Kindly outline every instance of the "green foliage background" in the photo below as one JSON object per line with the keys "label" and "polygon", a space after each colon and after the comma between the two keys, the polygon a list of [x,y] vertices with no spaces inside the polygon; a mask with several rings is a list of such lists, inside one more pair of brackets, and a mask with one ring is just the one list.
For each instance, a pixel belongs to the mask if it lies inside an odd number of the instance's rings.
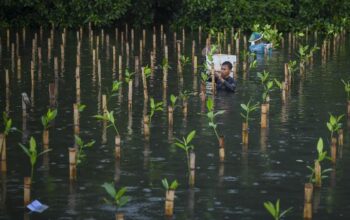
{"label": "green foliage background", "polygon": [[174,27],[196,28],[200,25],[204,27],[215,27],[219,28],[228,27],[239,27],[245,30],[251,29],[254,23],[276,25],[279,30],[298,30],[307,27],[313,28],[319,30],[324,30],[327,25],[334,24],[335,26],[348,25],[348,21],[350,16],[350,0],[344,0],[234,0],[0,0],[0,26],[4,27],[8,26],[39,25],[48,25],[53,24],[57,26],[73,27],[85,24],[89,22],[97,26],[111,26],[126,22],[136,27],[158,23],[168,24]]}

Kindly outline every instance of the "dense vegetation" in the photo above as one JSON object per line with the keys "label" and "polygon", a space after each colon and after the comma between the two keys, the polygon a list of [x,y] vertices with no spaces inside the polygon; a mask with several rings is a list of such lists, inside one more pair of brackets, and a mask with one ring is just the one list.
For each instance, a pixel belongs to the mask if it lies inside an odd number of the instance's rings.
{"label": "dense vegetation", "polygon": [[264,1],[258,0],[72,0],[68,1],[64,0],[2,0],[0,3],[0,26],[46,25],[51,24],[58,26],[74,27],[91,22],[95,25],[100,26],[114,25],[126,22],[134,26],[149,25],[156,23],[161,23],[168,24],[174,27],[179,27],[196,28],[200,25],[204,27],[239,27],[246,30],[251,29],[255,23],[276,25],[279,30],[296,30],[308,27],[319,30],[325,30],[327,26],[344,27],[348,25],[350,16],[350,1],[346,0],[265,0]]}

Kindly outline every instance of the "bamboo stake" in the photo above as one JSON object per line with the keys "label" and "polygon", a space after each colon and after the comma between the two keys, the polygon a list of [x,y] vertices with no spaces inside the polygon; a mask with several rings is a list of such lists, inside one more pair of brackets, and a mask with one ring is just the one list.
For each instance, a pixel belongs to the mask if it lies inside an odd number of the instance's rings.
{"label": "bamboo stake", "polygon": [[316,187],[320,188],[322,185],[321,169],[321,166],[318,160],[315,160],[315,168],[314,166],[315,171],[314,169],[315,175],[315,187]]}
{"label": "bamboo stake", "polygon": [[312,203],[313,185],[310,183],[306,183],[304,187],[304,196],[305,194],[304,206],[303,215],[304,219],[312,219]]}
{"label": "bamboo stake", "polygon": [[168,216],[172,216],[173,214],[174,201],[175,191],[173,190],[167,190],[166,193],[165,210],[165,215]]}
{"label": "bamboo stake", "polygon": [[339,129],[338,134],[338,142],[341,147],[344,143],[343,138],[343,129]]}
{"label": "bamboo stake", "polygon": [[80,68],[78,67],[76,67],[76,73],[75,77],[76,81],[76,103],[79,104],[81,103],[81,97],[80,99],[81,95],[80,82]]}
{"label": "bamboo stake", "polygon": [[190,155],[189,159],[190,171],[189,180],[189,184],[192,188],[194,186],[195,182],[195,153],[192,151],[191,150],[189,157]]}
{"label": "bamboo stake", "polygon": [[248,143],[249,134],[248,131],[249,133],[248,123],[244,122],[242,125],[242,141],[243,145],[247,145]]}
{"label": "bamboo stake", "polygon": [[73,111],[74,115],[73,117],[74,121],[73,119],[74,123],[74,133],[75,135],[79,135],[80,131],[80,123],[79,108],[77,103],[74,103],[73,106]]}
{"label": "bamboo stake", "polygon": [[334,164],[336,163],[337,155],[337,139],[333,137],[331,141],[331,155],[332,163]]}
{"label": "bamboo stake", "polygon": [[133,90],[133,80],[130,80],[128,84],[128,108],[130,112],[132,108],[132,104]]}
{"label": "bamboo stake", "polygon": [[3,172],[3,173],[7,171],[7,166],[6,161],[7,157],[6,140],[6,135],[4,133],[0,133],[0,160],[1,172]]}
{"label": "bamboo stake", "polygon": [[121,156],[121,139],[119,135],[116,135],[115,138],[115,156],[117,160],[120,160]]}
{"label": "bamboo stake", "polygon": [[69,177],[70,181],[75,181],[77,176],[77,149],[75,148],[69,148]]}
{"label": "bamboo stake", "polygon": [[225,149],[224,138],[225,137],[221,136],[219,138],[219,156],[220,162],[223,162],[225,159]]}
{"label": "bamboo stake", "polygon": [[268,108],[267,104],[262,104],[261,107],[261,128],[266,128],[267,126],[267,116]]}
{"label": "bamboo stake", "polygon": [[147,81],[145,73],[145,67],[143,67],[141,68],[142,76],[143,86],[144,100],[147,101],[148,99],[148,94]]}
{"label": "bamboo stake", "polygon": [[25,208],[30,202],[31,200],[31,178],[29,177],[24,177],[24,204]]}

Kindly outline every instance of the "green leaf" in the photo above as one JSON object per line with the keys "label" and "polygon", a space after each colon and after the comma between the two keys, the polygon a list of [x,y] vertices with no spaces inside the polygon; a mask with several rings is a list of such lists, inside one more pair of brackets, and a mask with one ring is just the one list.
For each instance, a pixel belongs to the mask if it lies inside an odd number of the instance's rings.
{"label": "green leaf", "polygon": [[189,144],[195,136],[196,135],[196,131],[194,130],[192,131],[188,134],[186,139],[186,143]]}
{"label": "green leaf", "polygon": [[110,197],[114,199],[116,195],[116,191],[114,187],[114,184],[112,183],[105,183],[100,187],[103,187],[105,190],[110,196]]}
{"label": "green leaf", "polygon": [[322,138],[319,138],[317,145],[317,150],[319,155],[321,155],[323,152],[323,142]]}
{"label": "green leaf", "polygon": [[115,199],[119,200],[125,193],[127,189],[125,188],[127,187],[122,187],[117,193],[115,196]]}
{"label": "green leaf", "polygon": [[248,109],[247,105],[243,104],[241,104],[241,108],[246,111],[248,111]]}
{"label": "green leaf", "polygon": [[178,184],[177,180],[175,180],[171,183],[170,188],[172,190],[176,190],[178,186]]}
{"label": "green leaf", "polygon": [[75,135],[75,141],[77,145],[81,147],[81,146],[85,145],[84,144],[82,140],[79,136]]}
{"label": "green leaf", "polygon": [[118,202],[118,207],[120,208],[125,205],[125,204],[129,202],[130,198],[129,196],[124,196],[120,198]]}
{"label": "green leaf", "polygon": [[212,99],[210,98],[209,97],[206,103],[208,111],[212,111],[213,109],[214,104]]}
{"label": "green leaf", "polygon": [[165,178],[163,179],[162,180],[162,184],[166,191],[167,190],[169,189],[169,185],[167,179]]}

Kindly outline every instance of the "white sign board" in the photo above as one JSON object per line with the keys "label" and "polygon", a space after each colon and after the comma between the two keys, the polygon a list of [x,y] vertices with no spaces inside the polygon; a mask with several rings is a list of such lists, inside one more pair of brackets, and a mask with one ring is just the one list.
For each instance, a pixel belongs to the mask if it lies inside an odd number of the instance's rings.
{"label": "white sign board", "polygon": [[[216,71],[220,71],[221,69],[221,65],[223,62],[228,61],[232,63],[233,66],[236,62],[236,57],[235,55],[221,54],[216,54],[211,57],[213,57],[214,69]],[[206,58],[207,64],[208,69],[211,69],[211,63],[208,59],[208,57]]]}

